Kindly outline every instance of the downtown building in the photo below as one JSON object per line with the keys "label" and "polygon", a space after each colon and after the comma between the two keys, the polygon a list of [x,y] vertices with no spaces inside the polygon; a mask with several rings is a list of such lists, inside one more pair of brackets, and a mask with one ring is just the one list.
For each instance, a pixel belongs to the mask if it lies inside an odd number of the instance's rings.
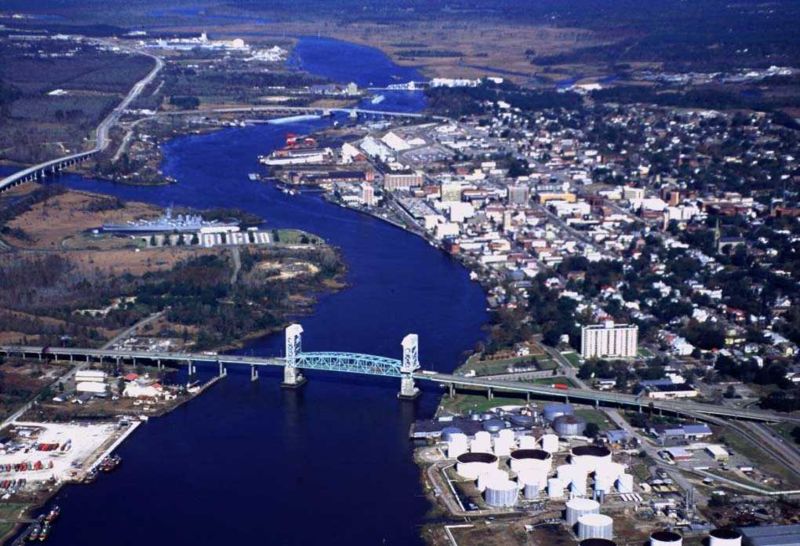
{"label": "downtown building", "polygon": [[638,325],[618,324],[608,321],[603,324],[586,326],[582,327],[581,351],[583,359],[600,358],[633,358],[637,356],[638,346]]}

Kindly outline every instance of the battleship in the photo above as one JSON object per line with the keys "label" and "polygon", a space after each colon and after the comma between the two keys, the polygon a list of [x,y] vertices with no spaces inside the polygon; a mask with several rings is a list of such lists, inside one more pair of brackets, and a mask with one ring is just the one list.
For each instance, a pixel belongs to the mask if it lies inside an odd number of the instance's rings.
{"label": "battleship", "polygon": [[217,230],[228,228],[232,231],[237,231],[239,226],[237,223],[224,223],[204,220],[201,215],[181,215],[173,216],[171,207],[166,209],[165,214],[155,219],[145,219],[133,221],[122,224],[103,224],[102,231],[109,233],[153,233],[166,232],[170,233],[179,232],[197,232],[210,229]]}

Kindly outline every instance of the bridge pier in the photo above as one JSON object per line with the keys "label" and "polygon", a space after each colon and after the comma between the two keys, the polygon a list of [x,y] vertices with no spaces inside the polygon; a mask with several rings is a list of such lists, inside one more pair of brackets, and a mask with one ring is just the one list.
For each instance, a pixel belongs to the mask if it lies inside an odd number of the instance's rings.
{"label": "bridge pier", "polygon": [[291,389],[296,389],[304,385],[307,381],[297,366],[300,355],[302,351],[302,337],[303,329],[301,325],[297,324],[291,324],[285,330],[285,355],[284,378],[281,387]]}
{"label": "bridge pier", "polygon": [[452,398],[455,396],[455,387],[454,383],[450,383],[448,386],[448,390],[449,398],[453,399]]}
{"label": "bridge pier", "polygon": [[488,400],[492,400],[494,397],[493,389],[490,386],[487,391],[487,398]]}
{"label": "bridge pier", "polygon": [[190,359],[188,362],[188,376],[191,377],[196,374],[196,369],[192,361]]}
{"label": "bridge pier", "polygon": [[255,365],[251,365],[251,382],[254,382],[258,380],[258,371]]}
{"label": "bridge pier", "polygon": [[401,363],[401,388],[398,394],[398,398],[402,400],[412,400],[419,396],[420,390],[415,386],[413,374],[420,367],[418,355],[418,338],[417,334],[407,334],[402,341],[403,357]]}
{"label": "bridge pier", "polygon": [[217,362],[218,362],[219,372],[219,377],[223,377],[227,376],[227,371],[222,362],[218,359]]}

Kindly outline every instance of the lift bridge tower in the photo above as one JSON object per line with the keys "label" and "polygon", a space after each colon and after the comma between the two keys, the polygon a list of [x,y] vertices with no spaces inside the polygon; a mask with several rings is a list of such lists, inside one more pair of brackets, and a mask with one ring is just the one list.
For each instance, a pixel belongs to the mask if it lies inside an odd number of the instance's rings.
{"label": "lift bridge tower", "polygon": [[420,393],[419,389],[414,385],[413,373],[420,368],[418,349],[418,334],[407,334],[402,341],[402,358],[400,370],[401,378],[401,389],[398,397],[402,399],[415,399]]}
{"label": "lift bridge tower", "polygon": [[306,382],[306,378],[302,374],[297,366],[302,349],[302,337],[303,329],[301,325],[297,324],[292,324],[285,329],[285,355],[284,378],[282,386],[286,388],[297,388],[301,386]]}

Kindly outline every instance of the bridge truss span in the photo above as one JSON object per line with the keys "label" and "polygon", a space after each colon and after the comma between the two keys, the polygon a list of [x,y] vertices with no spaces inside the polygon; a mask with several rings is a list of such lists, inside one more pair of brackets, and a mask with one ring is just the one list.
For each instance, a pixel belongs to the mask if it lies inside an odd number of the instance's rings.
{"label": "bridge truss span", "polygon": [[365,354],[342,352],[304,352],[297,355],[297,367],[307,369],[352,373],[392,377],[401,377],[401,361],[385,357]]}

